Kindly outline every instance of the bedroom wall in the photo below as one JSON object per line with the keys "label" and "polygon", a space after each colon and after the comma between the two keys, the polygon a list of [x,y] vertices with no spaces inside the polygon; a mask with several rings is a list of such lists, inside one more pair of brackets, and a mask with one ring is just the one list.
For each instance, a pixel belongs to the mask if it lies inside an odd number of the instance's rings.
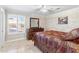
{"label": "bedroom wall", "polygon": [[[47,19],[46,26],[46,30],[51,30],[52,29],[60,31],[64,31],[67,32],[74,28],[79,28],[79,7],[76,8],[67,10],[54,14],[53,14],[49,16],[47,16],[47,17],[46,21]],[[64,16],[68,16],[68,24],[58,24],[58,17],[66,17]]]}
{"label": "bedroom wall", "polygon": [[27,37],[27,33],[30,26],[30,19],[28,18],[32,17],[39,18],[39,27],[44,28],[45,28],[46,21],[44,16],[40,15],[29,15],[31,16],[26,16],[26,35]]}
{"label": "bedroom wall", "polygon": [[38,22],[40,22],[39,26],[44,28],[45,26],[45,20],[43,16],[35,14],[28,15],[26,14],[27,15],[23,14],[11,13],[12,12],[9,13],[8,11],[8,14],[12,14],[23,15],[26,17],[25,21],[25,25],[26,33],[22,33],[12,34],[8,35],[7,33],[7,39],[8,41],[16,39],[18,40],[19,39],[26,39],[27,34],[30,24],[30,17],[35,17],[40,19],[40,21]]}

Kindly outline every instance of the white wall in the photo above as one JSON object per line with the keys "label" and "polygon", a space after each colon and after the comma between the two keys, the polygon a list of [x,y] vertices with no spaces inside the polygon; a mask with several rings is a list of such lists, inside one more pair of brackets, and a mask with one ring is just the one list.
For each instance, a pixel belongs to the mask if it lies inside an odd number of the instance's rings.
{"label": "white wall", "polygon": [[44,29],[45,25],[46,21],[45,23],[45,17],[40,15],[28,15],[30,16],[26,16],[26,28],[29,28],[30,24],[30,17],[40,18],[39,19],[39,27],[43,27]]}
{"label": "white wall", "polygon": [[[47,18],[46,21],[47,19],[46,26],[46,30],[55,29],[53,30],[63,31],[67,32],[74,28],[79,28],[79,7],[76,8],[67,10],[54,14],[53,14],[49,16],[47,16]],[[64,16],[68,16],[68,24],[58,24],[58,17],[66,17]]]}
{"label": "white wall", "polygon": [[[40,15],[36,14],[32,13],[34,14],[28,14],[30,15],[26,14],[25,13],[24,16],[26,16],[26,25],[25,23],[26,29],[26,33],[21,33],[13,35],[9,35],[7,36],[8,38],[6,39],[17,39],[26,37],[26,34],[29,28],[30,24],[29,21],[30,23],[30,17],[36,17],[40,19],[40,27],[46,28],[44,29],[46,30],[50,30],[55,29],[53,30],[63,31],[67,32],[74,28],[78,28],[79,26],[79,8],[73,8],[75,9],[71,9],[67,10],[54,14],[47,16]],[[58,17],[66,17],[64,16],[68,16],[68,24],[62,24],[64,25],[58,24]],[[12,15],[13,13],[10,12]],[[24,14],[18,14],[22,15]],[[15,14],[16,14],[18,13],[14,13]]]}
{"label": "white wall", "polygon": [[[26,29],[26,33],[20,33],[12,35],[7,35],[8,38],[6,39],[14,39],[25,38],[26,36],[26,34],[29,28],[30,24],[29,21],[30,23],[30,17],[35,17],[40,19],[40,27],[46,28],[44,29],[47,30],[52,30],[52,29],[60,31],[65,31],[65,32],[69,31],[74,28],[78,28],[79,26],[79,8],[75,8],[73,9],[67,10],[54,14],[47,16],[40,15],[36,14],[32,13],[34,14],[28,14],[30,15],[26,14],[20,14],[19,12],[18,15],[22,15],[26,16],[26,24],[25,25]],[[65,16],[63,17],[68,16],[68,24],[62,24],[64,25],[58,24],[58,17],[62,17]],[[17,13],[6,12],[8,13],[11,14],[9,13],[13,14],[17,14]]]}
{"label": "white wall", "polygon": [[28,15],[26,14],[27,15],[23,14],[25,15],[21,14],[13,13],[7,13],[9,14],[13,14],[26,16],[25,23],[25,25],[26,33],[21,33],[13,34],[12,35],[10,34],[9,36],[7,32],[7,39],[8,40],[21,39],[21,38],[24,39],[26,38],[27,33],[30,26],[30,17],[40,18],[38,19],[40,19],[39,23],[40,22],[39,26],[44,28],[45,26],[45,20],[43,16],[35,14]]}

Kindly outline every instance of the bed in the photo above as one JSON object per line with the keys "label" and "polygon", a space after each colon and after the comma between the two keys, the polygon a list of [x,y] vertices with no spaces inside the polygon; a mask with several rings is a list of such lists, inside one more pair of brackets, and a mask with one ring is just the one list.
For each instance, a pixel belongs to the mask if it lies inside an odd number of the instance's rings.
{"label": "bed", "polygon": [[[75,53],[79,52],[79,36],[77,34],[79,33],[75,31],[74,30],[77,30],[78,32],[79,28],[78,28],[76,29],[75,29],[71,31],[69,33],[57,31],[53,30],[41,32],[37,32],[35,35],[35,38],[34,45],[38,47],[42,52],[47,53]],[[78,33],[76,34],[77,38],[75,36],[75,39],[72,35],[71,37],[72,34],[70,33],[72,32],[76,33],[74,32]],[[70,34],[70,35],[69,36],[69,34]],[[73,40],[73,38],[74,38],[74,39]]]}

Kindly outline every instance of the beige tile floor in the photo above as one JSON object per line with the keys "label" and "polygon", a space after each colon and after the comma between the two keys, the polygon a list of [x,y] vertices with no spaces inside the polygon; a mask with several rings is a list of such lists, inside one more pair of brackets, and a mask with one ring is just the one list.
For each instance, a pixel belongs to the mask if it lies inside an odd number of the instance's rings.
{"label": "beige tile floor", "polygon": [[38,48],[34,46],[34,42],[30,40],[19,40],[11,42],[7,42],[0,48],[0,52],[3,53],[41,53],[41,52]]}

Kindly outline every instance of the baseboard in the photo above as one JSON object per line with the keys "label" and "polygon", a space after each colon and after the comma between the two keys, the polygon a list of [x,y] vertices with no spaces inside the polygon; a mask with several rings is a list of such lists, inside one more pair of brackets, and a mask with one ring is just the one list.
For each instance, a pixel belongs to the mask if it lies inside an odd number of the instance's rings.
{"label": "baseboard", "polygon": [[18,38],[16,39],[8,40],[5,42],[11,42],[21,40],[26,40],[26,38]]}
{"label": "baseboard", "polygon": [[4,42],[0,44],[0,50],[2,48],[5,43]]}

